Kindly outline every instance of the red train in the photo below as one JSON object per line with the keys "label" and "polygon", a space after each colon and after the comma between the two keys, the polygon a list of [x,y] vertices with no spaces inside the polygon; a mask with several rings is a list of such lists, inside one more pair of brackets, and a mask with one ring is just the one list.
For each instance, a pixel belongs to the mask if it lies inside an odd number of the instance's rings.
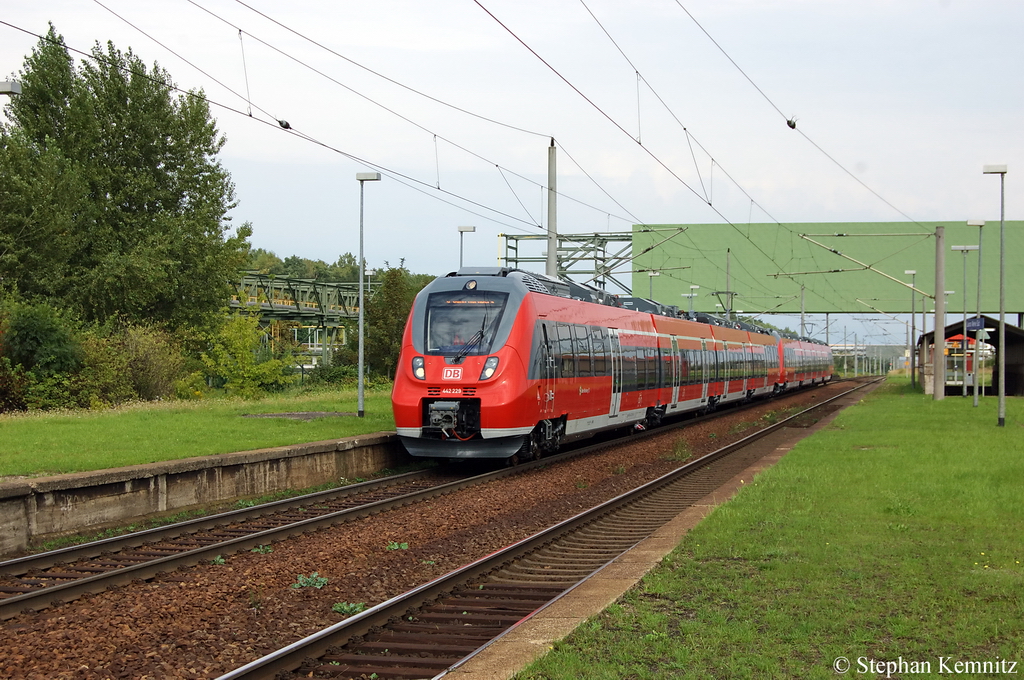
{"label": "red train", "polygon": [[418,294],[407,322],[392,397],[397,433],[410,455],[424,457],[534,459],[568,441],[611,428],[655,426],[665,416],[713,409],[719,405],[831,380],[833,367],[830,347],[817,341],[781,336],[760,328],[707,317],[680,318],[674,308],[658,308],[655,302],[639,299],[618,300],[592,288],[508,268],[468,268],[433,281]]}

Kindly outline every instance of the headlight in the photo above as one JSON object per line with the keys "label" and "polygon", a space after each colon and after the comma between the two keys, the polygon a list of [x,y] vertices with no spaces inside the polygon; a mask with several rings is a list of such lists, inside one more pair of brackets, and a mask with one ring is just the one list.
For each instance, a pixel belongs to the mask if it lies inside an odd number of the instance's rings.
{"label": "headlight", "polygon": [[494,375],[499,363],[499,358],[493,355],[486,360],[479,379],[484,380],[488,379]]}
{"label": "headlight", "polygon": [[413,375],[418,379],[425,380],[425,365],[424,358],[417,356],[412,359],[412,367]]}

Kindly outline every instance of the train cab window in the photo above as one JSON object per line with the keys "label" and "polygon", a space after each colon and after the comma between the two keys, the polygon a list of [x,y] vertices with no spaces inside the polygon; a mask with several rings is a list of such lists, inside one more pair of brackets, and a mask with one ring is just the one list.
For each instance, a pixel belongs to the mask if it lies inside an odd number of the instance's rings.
{"label": "train cab window", "polygon": [[493,341],[508,298],[507,293],[488,291],[471,291],[462,290],[431,294],[428,299],[426,314],[425,335],[427,354],[453,354],[461,352],[475,355],[491,353]]}

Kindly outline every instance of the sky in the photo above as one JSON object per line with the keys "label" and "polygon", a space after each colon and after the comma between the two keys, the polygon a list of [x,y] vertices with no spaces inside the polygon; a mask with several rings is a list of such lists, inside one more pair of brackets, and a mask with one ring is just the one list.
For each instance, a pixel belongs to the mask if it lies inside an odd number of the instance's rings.
{"label": "sky", "polygon": [[383,181],[364,184],[365,255],[369,268],[404,263],[412,272],[443,275],[459,265],[459,225],[477,227],[464,235],[465,264],[496,265],[504,245],[498,234],[542,234],[547,224],[545,194],[549,143],[557,142],[558,231],[566,233],[621,232],[638,223],[930,221],[999,218],[999,179],[981,174],[984,164],[1008,164],[1006,219],[1021,219],[1020,191],[1013,171],[1024,170],[1024,6],[1017,0],[636,0],[378,0],[369,3],[247,0],[44,0],[4,5],[0,18],[0,77],[16,76],[38,38],[52,21],[70,47],[85,51],[106,40],[168,70],[179,87],[204,90],[226,143],[220,158],[235,180],[238,204],[231,214],[234,225],[251,222],[253,247],[330,262],[358,250],[360,194],[356,172],[379,171]]}

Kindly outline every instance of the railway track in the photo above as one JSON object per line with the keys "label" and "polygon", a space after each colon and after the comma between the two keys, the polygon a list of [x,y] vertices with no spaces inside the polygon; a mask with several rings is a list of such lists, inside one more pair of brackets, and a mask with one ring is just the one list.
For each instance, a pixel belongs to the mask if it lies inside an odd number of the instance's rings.
{"label": "railway track", "polygon": [[461,664],[513,627],[561,597],[677,515],[772,450],[751,445],[783,427],[808,427],[808,414],[818,409],[839,408],[834,402],[871,383],[864,383],[688,464],[668,474],[498,552],[390,600],[222,676],[220,680],[246,680],[289,677],[434,678]]}
{"label": "railway track", "polygon": [[[0,562],[0,620],[6,620],[24,612],[40,610],[114,587],[152,578],[171,571],[282,540],[305,533],[415,503],[475,485],[616,445],[612,442],[601,442],[514,467],[472,475],[459,465],[413,472],[238,510],[58,550]],[[666,426],[636,435],[632,439],[663,433]],[[679,427],[695,421],[691,419],[666,425]],[[699,419],[712,419],[718,416],[715,412]]]}

